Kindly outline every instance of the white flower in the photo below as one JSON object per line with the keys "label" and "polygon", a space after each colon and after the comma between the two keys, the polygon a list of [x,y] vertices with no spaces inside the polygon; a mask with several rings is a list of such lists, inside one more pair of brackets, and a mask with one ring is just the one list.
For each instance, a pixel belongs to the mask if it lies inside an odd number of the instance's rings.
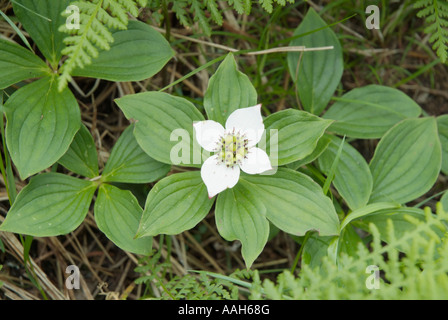
{"label": "white flower", "polygon": [[261,114],[261,105],[257,105],[249,108],[238,109],[231,114],[226,121],[225,128],[219,123],[209,120],[198,122],[193,125],[196,133],[196,138],[199,143],[205,150],[216,153],[204,162],[201,169],[201,176],[207,188],[208,192],[210,198],[223,191],[228,188],[234,187],[238,182],[240,174],[240,169],[249,174],[258,174],[272,169],[269,158],[265,151],[259,148],[255,147],[260,140],[265,128]]}

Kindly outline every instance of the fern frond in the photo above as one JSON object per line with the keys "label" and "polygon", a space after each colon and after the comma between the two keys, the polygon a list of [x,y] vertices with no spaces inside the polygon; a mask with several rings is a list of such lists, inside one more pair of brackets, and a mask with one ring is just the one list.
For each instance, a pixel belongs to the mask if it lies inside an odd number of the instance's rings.
{"label": "fern frond", "polygon": [[[448,236],[446,223],[448,216],[439,203],[437,207],[437,215],[433,215],[429,209],[425,209],[426,219],[423,221],[409,217],[409,221],[416,226],[400,237],[396,237],[392,220],[387,223],[388,244],[382,246],[379,233],[374,224],[370,225],[374,245],[370,252],[361,242],[355,256],[341,255],[338,266],[329,259],[323,259],[320,268],[313,269],[307,265],[303,266],[297,279],[288,270],[280,274],[275,283],[266,279],[262,284],[262,288],[267,298],[272,299],[333,299],[405,299],[409,300],[422,299],[445,299],[448,295]],[[366,267],[373,265],[379,267],[383,274],[378,291],[368,287],[368,277],[374,276],[368,272]],[[407,255],[403,258],[398,251],[402,248],[406,248]],[[255,291],[260,293],[260,288]],[[442,232],[433,232],[437,230]]]}
{"label": "fern frond", "polygon": [[229,5],[232,6],[233,6],[234,10],[240,14],[250,14],[251,8],[251,4],[246,1],[240,0],[228,0]]}
{"label": "fern frond", "polygon": [[71,79],[71,74],[76,67],[83,68],[87,65],[91,64],[93,59],[97,57],[100,50],[109,50],[112,42],[114,41],[111,30],[126,30],[128,22],[128,12],[135,17],[138,16],[138,7],[146,6],[147,0],[77,0],[70,4],[79,8],[80,18],[80,25],[79,29],[68,29],[66,25],[61,26],[59,30],[68,34],[64,41],[66,48],[61,52],[68,57],[60,69],[60,74],[58,86],[61,91]]}
{"label": "fern frond", "polygon": [[212,18],[216,24],[221,25],[222,25],[223,21],[223,18],[218,8],[218,6],[216,2],[212,1],[206,1],[206,4],[207,8],[210,12]]}
{"label": "fern frond", "polygon": [[211,28],[208,19],[205,14],[205,7],[203,3],[202,3],[198,0],[189,0],[194,16],[194,21],[197,21],[200,27],[204,32],[205,34],[210,35],[211,33]]}
{"label": "fern frond", "polygon": [[[210,36],[211,32],[211,21],[220,26],[223,24],[222,10],[218,4],[218,0],[209,0],[205,1],[197,0],[166,0],[167,7],[170,7],[173,13],[174,13],[182,26],[191,27],[192,22],[197,22],[200,28],[206,35]],[[250,15],[254,1],[248,0],[225,0],[229,8],[230,9],[234,10],[239,14]],[[262,8],[269,13],[273,12],[274,3],[284,7],[288,3],[294,4],[294,0],[258,0]],[[160,0],[149,0],[149,6],[153,13],[152,12],[153,19],[157,21],[161,19],[159,13],[161,6]]]}
{"label": "fern frond", "polygon": [[286,4],[286,2],[288,2],[292,4],[294,3],[294,0],[259,0],[259,2],[263,9],[269,13],[272,13],[273,9],[273,5],[275,1],[279,6],[285,6]]}
{"label": "fern frond", "polygon": [[151,255],[144,258],[134,270],[143,275],[134,281],[137,284],[146,284],[147,286],[154,285],[160,289],[160,295],[159,299],[165,300],[169,299],[178,300],[182,299],[189,300],[234,300],[238,298],[238,287],[225,279],[213,278],[204,273],[198,276],[191,274],[186,274],[182,276],[169,276],[164,278],[160,275],[169,275],[172,265],[168,262],[161,262],[161,251],[153,251]]}
{"label": "fern frond", "polygon": [[180,23],[184,26],[190,26],[190,22],[188,17],[188,13],[186,9],[187,5],[188,4],[186,0],[180,0],[176,1],[172,1],[172,9]]}
{"label": "fern frond", "polygon": [[424,30],[425,33],[431,35],[429,41],[433,43],[433,48],[443,63],[446,63],[448,56],[448,2],[445,0],[419,0],[414,4],[414,8],[419,9],[417,16],[424,19],[429,25]]}

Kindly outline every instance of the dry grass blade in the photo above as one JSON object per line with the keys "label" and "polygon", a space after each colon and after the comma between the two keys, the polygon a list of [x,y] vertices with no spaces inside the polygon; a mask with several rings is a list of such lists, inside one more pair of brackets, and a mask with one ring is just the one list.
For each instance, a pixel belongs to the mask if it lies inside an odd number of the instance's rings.
{"label": "dry grass blade", "polygon": [[7,281],[6,280],[1,288],[4,292],[6,297],[12,300],[39,300],[39,298],[33,295],[27,291],[22,288],[11,283]]}
{"label": "dry grass blade", "polygon": [[[36,281],[37,280],[46,294],[53,300],[65,300],[67,299],[61,291],[53,285],[53,284],[48,278],[44,271],[36,264],[34,260],[30,256],[29,260],[37,277]],[[22,245],[15,235],[11,233],[7,232],[0,232],[0,238],[10,250],[13,250],[13,254],[20,262],[24,263],[23,256],[24,249]]]}

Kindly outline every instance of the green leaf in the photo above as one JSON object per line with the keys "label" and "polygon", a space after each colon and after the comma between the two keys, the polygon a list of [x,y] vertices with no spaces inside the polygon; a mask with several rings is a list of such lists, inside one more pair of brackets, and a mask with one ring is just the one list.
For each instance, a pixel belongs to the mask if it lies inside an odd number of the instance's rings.
{"label": "green leaf", "polygon": [[437,132],[437,124],[435,118],[427,117],[425,118],[403,120],[387,132],[378,144],[373,158],[370,164],[373,180],[373,189],[370,203],[385,201],[394,201],[400,203],[406,203],[415,199],[429,191],[436,181],[441,167],[441,147]]}
{"label": "green leaf", "polygon": [[[368,164],[362,155],[348,143],[344,143],[335,172],[333,183],[338,192],[346,202],[350,209],[354,210],[363,207],[368,203],[372,190],[373,183],[371,173]],[[319,166],[323,172],[328,175],[338,152],[342,140],[334,136],[327,136],[332,140],[324,153],[318,158]]]}
{"label": "green leaf", "polygon": [[148,156],[139,146],[133,134],[134,125],[131,125],[124,131],[114,146],[102,174],[104,181],[115,182],[138,183],[148,183],[159,179],[167,174],[170,170],[171,166],[157,161]]}
{"label": "green leaf", "polygon": [[92,136],[86,126],[82,124],[79,130],[76,134],[68,150],[63,157],[58,160],[59,163],[69,170],[85,177],[94,178],[99,175],[98,162],[98,156],[95,143]]}
{"label": "green leaf", "polygon": [[280,229],[286,232],[294,235],[303,236],[307,231],[312,230],[318,231],[321,236],[331,235],[335,235],[339,234],[339,220],[331,200],[323,194],[322,188],[309,177],[301,173],[289,169],[279,168],[276,174],[270,176],[264,175],[245,175],[240,178],[250,183],[259,200],[263,202],[266,208],[266,217],[276,226]]}
{"label": "green leaf", "polygon": [[266,208],[257,196],[251,189],[251,184],[241,180],[234,188],[226,190],[218,195],[215,213],[216,224],[220,235],[228,241],[239,240],[242,245],[242,255],[245,261],[247,268],[249,268],[262,251],[268,239],[269,233],[269,223],[266,217]]}
{"label": "green leaf", "polygon": [[86,216],[94,193],[97,185],[90,181],[83,180],[57,173],[44,173],[32,178],[30,182],[19,194],[16,200],[7,215],[6,219],[0,227],[0,231],[5,231],[41,237],[54,236],[66,234],[74,230],[79,226]]}
{"label": "green leaf", "polygon": [[65,46],[63,40],[66,35],[57,30],[61,25],[65,24],[66,20],[61,14],[67,7],[70,3],[70,0],[15,0],[13,3],[14,12],[26,30],[38,47],[41,52],[54,68],[57,68],[59,62],[62,56],[61,51]]}
{"label": "green leaf", "polygon": [[345,145],[345,136],[340,143],[340,144],[336,153],[333,161],[327,173],[327,176],[322,187],[323,191],[324,194],[327,195],[330,188],[331,183],[332,183],[336,173],[336,169],[337,169],[341,154],[342,154],[344,143]]}
{"label": "green leaf", "polygon": [[55,77],[46,77],[25,86],[15,92],[8,100],[4,106],[7,120],[6,133],[6,142],[13,161],[17,168],[22,179],[47,168],[56,162],[65,154],[81,124],[80,110],[75,97],[68,89],[58,92]]}
{"label": "green leaf", "polygon": [[356,221],[356,225],[363,229],[368,230],[368,225],[373,222],[380,232],[381,240],[388,242],[390,239],[386,236],[388,235],[387,228],[387,220],[392,220],[394,227],[395,238],[400,238],[407,232],[415,228],[416,226],[405,218],[406,215],[409,215],[418,219],[425,222],[425,215],[423,210],[417,208],[405,207],[400,208],[388,209],[379,210],[368,215],[364,216],[360,219]]}
{"label": "green leaf", "polygon": [[271,164],[281,166],[302,159],[311,154],[316,148],[318,142],[323,135],[326,129],[331,125],[332,121],[322,119],[307,112],[291,109],[287,109],[273,114],[266,118],[264,122],[266,130],[259,144],[260,148],[265,149],[270,157]]}
{"label": "green leaf", "polygon": [[358,209],[351,212],[345,217],[341,224],[341,230],[342,230],[353,221],[361,218],[381,210],[397,209],[401,207],[400,205],[396,203],[378,202],[379,203],[370,204]]}
{"label": "green leaf", "polygon": [[304,35],[290,42],[290,46],[304,46],[308,48],[313,47],[334,46],[332,50],[304,52],[289,52],[287,58],[290,73],[292,78],[296,84],[298,90],[299,96],[305,110],[318,115],[325,109],[340,82],[343,71],[343,63],[342,48],[338,39],[335,34],[315,11],[311,8],[301,23],[295,31],[293,36]]}
{"label": "green leaf", "polygon": [[339,254],[344,253],[352,257],[357,255],[358,247],[362,243],[362,239],[361,238],[356,231],[354,227],[350,226],[349,226],[342,231],[342,236],[339,240]]}
{"label": "green leaf", "polygon": [[440,201],[445,212],[448,212],[448,192],[445,192],[443,196],[441,197]]}
{"label": "green leaf", "polygon": [[[410,218],[415,221],[419,221],[423,224],[426,220],[424,210],[408,207],[400,207],[402,208],[381,210],[366,216],[354,223],[356,226],[367,231],[369,230],[369,225],[374,224],[378,229],[381,240],[387,243],[393,242],[388,224],[393,223],[393,235],[395,239],[400,239],[406,234],[417,228],[415,222],[411,222]],[[434,225],[431,229],[437,239],[441,239],[446,231],[446,228],[441,229]],[[398,250],[408,253],[404,246],[400,246]],[[427,233],[422,235],[423,237],[428,238],[432,235]],[[420,250],[420,254],[427,254],[427,251]],[[437,246],[441,244],[440,243],[435,245]]]}
{"label": "green leaf", "polygon": [[322,263],[322,258],[328,256],[328,251],[333,241],[339,241],[337,248],[336,247],[338,256],[342,253],[351,256],[356,256],[356,250],[358,246],[362,241],[360,237],[356,232],[354,228],[351,226],[341,231],[342,235],[339,239],[334,240],[334,236],[319,237],[315,232],[308,239],[303,250],[301,263],[309,266],[314,269],[320,267]]}
{"label": "green leaf", "polygon": [[204,106],[209,120],[214,120],[224,125],[229,115],[234,111],[238,109],[257,105],[257,93],[249,79],[246,75],[238,71],[236,62],[232,53],[229,53],[225,59],[220,65],[216,72],[210,79],[208,87],[204,97]]}
{"label": "green leaf", "polygon": [[131,252],[138,254],[147,255],[151,253],[152,249],[152,237],[147,237],[140,239],[134,239],[141,217],[143,209],[139,205],[137,200],[132,193],[107,184],[102,184],[99,189],[98,195],[94,207],[95,220],[98,227],[112,242],[122,249]]}
{"label": "green leaf", "polygon": [[9,86],[26,79],[44,76],[49,74],[52,72],[49,68],[40,58],[21,46],[6,40],[0,39],[0,89],[3,89]]}
{"label": "green leaf", "polygon": [[148,195],[139,228],[137,233],[137,237],[148,236],[154,236],[160,234],[178,234],[195,226],[207,215],[214,201],[213,198],[209,199],[206,187],[201,178],[200,171],[193,171],[182,173],[174,174],[161,180],[153,187]]}
{"label": "green leaf", "polygon": [[301,167],[312,162],[318,158],[326,149],[330,143],[332,141],[328,137],[324,135],[319,140],[314,150],[311,154],[300,160],[288,164],[287,167],[291,169],[296,170]]}
{"label": "green leaf", "polygon": [[439,137],[441,143],[442,151],[442,172],[446,175],[448,175],[448,115],[442,115],[437,118],[438,131]]}
{"label": "green leaf", "polygon": [[[135,125],[134,134],[139,145],[148,155],[154,159],[167,164],[179,164],[187,166],[196,166],[202,164],[201,149],[193,135],[193,122],[198,121],[203,121],[204,118],[194,105],[185,99],[160,92],[145,92],[126,96],[115,101],[128,119],[136,121]],[[170,159],[172,155],[175,157],[179,157],[178,161]]]}
{"label": "green leaf", "polygon": [[170,59],[174,56],[174,52],[167,41],[161,34],[145,23],[138,21],[129,21],[128,30],[119,30],[113,33],[114,42],[111,45],[110,50],[105,51],[101,51],[97,58],[94,59],[92,64],[88,65],[83,68],[77,68],[71,72],[72,76],[80,76],[103,79],[111,81],[139,81],[150,78],[161,70]]}
{"label": "green leaf", "polygon": [[341,135],[345,135],[349,137],[365,139],[380,138],[393,126],[397,123],[407,118],[417,118],[421,113],[421,108],[409,97],[398,89],[377,85],[369,85],[364,87],[355,89],[347,93],[340,98],[335,98],[336,101],[325,114],[323,118],[337,120],[330,126],[329,130]]}
{"label": "green leaf", "polygon": [[[308,239],[304,245],[302,253],[301,262],[302,264],[310,266],[311,268],[315,268],[322,263],[322,258],[327,256],[327,251],[334,236],[325,236],[323,237],[318,235],[317,233],[313,232]],[[296,241],[303,245],[301,241]],[[302,237],[298,239],[304,239]]]}

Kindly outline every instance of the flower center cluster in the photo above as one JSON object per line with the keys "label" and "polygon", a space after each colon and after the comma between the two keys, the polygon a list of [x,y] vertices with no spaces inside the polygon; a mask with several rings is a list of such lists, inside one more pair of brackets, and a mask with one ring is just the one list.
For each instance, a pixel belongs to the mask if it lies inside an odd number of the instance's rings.
{"label": "flower center cluster", "polygon": [[218,142],[218,160],[229,168],[241,163],[242,160],[247,156],[248,150],[248,140],[245,135],[241,135],[238,131],[238,133],[233,132],[231,133],[227,133],[223,136],[222,136]]}

